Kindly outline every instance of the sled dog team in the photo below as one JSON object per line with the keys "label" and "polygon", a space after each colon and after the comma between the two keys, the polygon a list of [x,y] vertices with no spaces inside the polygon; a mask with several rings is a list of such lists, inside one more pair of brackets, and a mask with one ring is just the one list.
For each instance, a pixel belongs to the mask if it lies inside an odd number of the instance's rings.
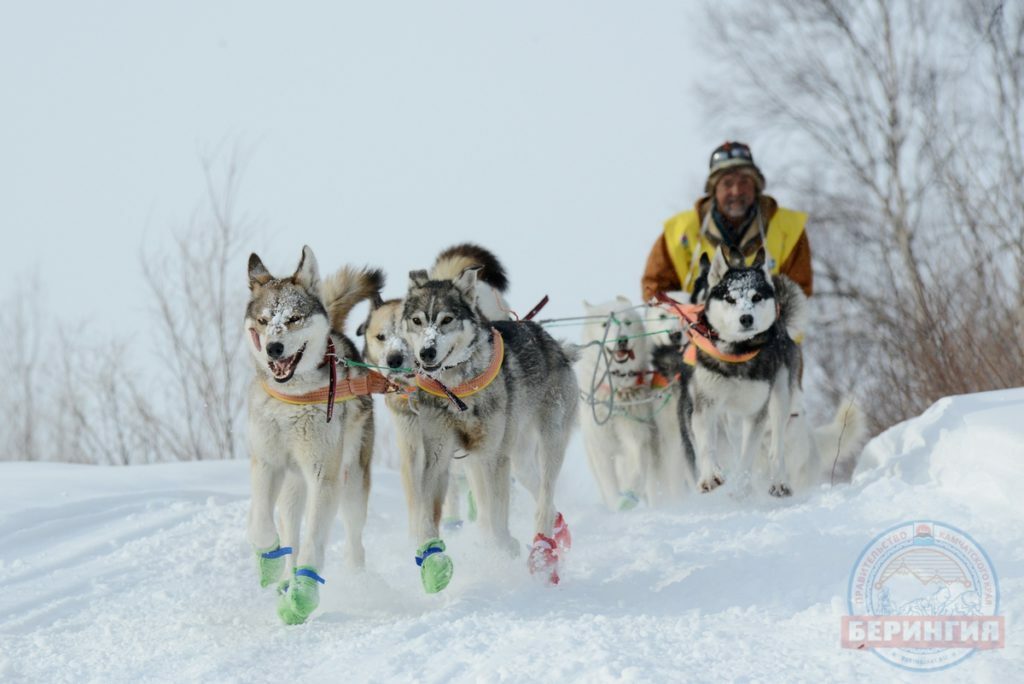
{"label": "sled dog team", "polygon": [[[644,333],[644,320],[625,300],[590,308],[583,346],[557,342],[536,322],[511,320],[503,296],[509,281],[499,261],[484,248],[464,243],[441,252],[430,270],[411,271],[405,298],[383,301],[384,274],[376,269],[347,267],[322,278],[313,252],[306,246],[294,274],[274,277],[254,253],[247,266],[251,294],[244,321],[256,373],[249,391],[248,431],[252,492],[248,537],[255,550],[261,587],[277,585],[277,614],[287,624],[303,623],[318,606],[328,532],[339,507],[346,532],[345,562],[358,568],[364,564],[362,532],[366,520],[374,426],[372,393],[382,393],[395,424],[416,563],[425,592],[441,592],[453,577],[454,565],[442,537],[442,519],[458,516],[458,482],[465,471],[482,530],[498,547],[515,557],[521,548],[508,529],[512,477],[525,486],[535,500],[534,536],[526,558],[531,574],[554,585],[572,540],[553,497],[574,420],[580,415],[590,464],[607,504],[615,509],[680,497],[689,484],[707,492],[731,478],[745,479],[763,463],[768,467],[771,493],[779,497],[820,478],[817,450],[834,442],[834,427],[811,434],[800,408],[800,351],[794,340],[802,326],[803,294],[782,276],[767,276],[761,258],[748,268],[739,257],[718,253],[705,269],[703,328],[713,335],[713,345],[699,345],[693,367],[682,363],[683,327],[673,313],[647,312],[657,336]],[[356,332],[365,339],[361,352],[344,332],[349,313],[361,301],[369,301],[369,315]],[[857,422],[859,414],[848,406],[836,421]],[[650,363],[661,371],[651,383]],[[782,459],[799,453],[796,464]]]}
{"label": "sled dog team", "polygon": [[628,510],[644,500],[650,505],[680,499],[688,489],[707,493],[726,483],[728,471],[734,494],[745,495],[758,483],[767,479],[767,493],[780,498],[829,480],[834,474],[848,478],[867,430],[863,416],[851,401],[844,402],[832,423],[812,431],[802,406],[800,341],[806,327],[806,296],[790,278],[768,272],[763,249],[749,266],[741,254],[719,248],[713,261],[702,255],[700,276],[688,305],[666,300],[666,307],[633,307],[626,297],[596,306],[584,303],[588,315],[584,330],[584,349],[577,370],[583,395],[589,398],[580,414],[586,452],[604,501],[611,509]]}

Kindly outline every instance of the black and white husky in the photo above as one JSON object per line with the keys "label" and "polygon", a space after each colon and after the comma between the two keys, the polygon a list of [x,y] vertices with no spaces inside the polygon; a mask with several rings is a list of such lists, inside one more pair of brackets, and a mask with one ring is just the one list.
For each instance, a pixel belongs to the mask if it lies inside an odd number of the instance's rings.
{"label": "black and white husky", "polygon": [[766,432],[770,437],[768,449],[769,494],[779,497],[791,495],[784,455],[785,434],[793,403],[800,390],[801,352],[788,331],[803,310],[803,296],[798,287],[784,276],[771,276],[765,265],[765,251],[760,249],[751,267],[746,266],[743,256],[730,250],[727,255],[720,247],[709,265],[705,316],[716,353],[698,347],[695,371],[687,386],[687,405],[681,410],[696,452],[698,488],[706,493],[724,483],[723,459],[742,484],[750,473]]}
{"label": "black and white husky", "polygon": [[578,388],[568,353],[535,322],[489,321],[478,309],[477,268],[468,268],[454,279],[432,279],[426,271],[412,271],[401,320],[416,364],[418,392],[414,399],[423,447],[411,469],[412,515],[416,538],[421,542],[417,558],[426,591],[442,590],[451,578],[452,565],[439,534],[439,524],[452,456],[459,449],[467,454],[463,461],[479,506],[479,525],[502,548],[516,556],[520,547],[509,531],[511,471],[536,500],[535,534],[529,560],[531,571],[557,584],[559,556],[569,539],[553,500],[555,486],[565,455],[578,400]]}
{"label": "black and white husky", "polygon": [[[360,300],[378,297],[384,279],[380,271],[345,268],[322,282],[312,250],[306,246],[294,275],[281,278],[273,277],[256,254],[251,255],[248,267],[250,298],[244,318],[255,374],[249,393],[248,439],[251,462],[252,499],[249,517],[249,539],[255,551],[262,586],[270,586],[286,572],[286,580],[279,585],[278,615],[288,624],[302,623],[316,607],[329,529],[340,504],[346,531],[346,560],[358,568],[364,564],[362,533],[366,518],[374,428],[371,397],[350,395],[350,399],[327,404],[333,366],[337,385],[343,387],[366,372],[333,363],[339,358],[359,359],[358,351],[343,332],[346,316]],[[275,507],[279,512],[280,528],[274,522]]]}

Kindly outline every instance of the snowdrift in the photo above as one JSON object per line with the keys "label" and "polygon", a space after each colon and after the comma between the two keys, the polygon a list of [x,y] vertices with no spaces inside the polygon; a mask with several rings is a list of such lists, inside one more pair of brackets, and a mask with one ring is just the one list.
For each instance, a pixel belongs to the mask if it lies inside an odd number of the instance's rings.
{"label": "snowdrift", "polygon": [[[367,570],[353,575],[342,571],[339,523],[329,550],[321,607],[308,624],[288,629],[277,622],[272,591],[259,589],[245,534],[249,476],[244,462],[192,463],[118,468],[32,463],[0,463],[0,680],[5,682],[272,681],[762,681],[918,681],[920,676],[899,670],[868,653],[840,649],[840,624],[851,567],[874,535],[906,519],[938,519],[968,532],[985,548],[998,574],[1007,631],[1006,649],[977,655],[928,681],[1019,681],[1024,675],[1024,524],[1024,389],[942,399],[917,419],[895,426],[868,444],[851,486],[820,489],[789,501],[734,502],[727,496],[694,496],[676,509],[613,514],[601,508],[578,439],[571,449],[558,498],[576,540],[560,586],[551,590],[531,582],[524,561],[492,553],[472,525],[446,538],[456,565],[453,582],[443,595],[425,596],[419,586],[398,474],[386,468],[376,470],[366,534]],[[526,543],[532,506],[522,491],[513,500],[513,533]]]}

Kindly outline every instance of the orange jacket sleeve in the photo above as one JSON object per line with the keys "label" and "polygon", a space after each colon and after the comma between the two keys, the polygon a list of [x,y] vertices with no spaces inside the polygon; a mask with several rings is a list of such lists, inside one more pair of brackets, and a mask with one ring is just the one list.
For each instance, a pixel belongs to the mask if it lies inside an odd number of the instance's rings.
{"label": "orange jacket sleeve", "polygon": [[811,296],[813,289],[813,279],[810,244],[805,230],[800,237],[786,261],[780,268],[780,272],[798,284],[807,296]]}
{"label": "orange jacket sleeve", "polygon": [[664,235],[659,235],[649,254],[641,281],[643,302],[649,301],[655,293],[682,289],[679,279],[668,253],[665,243]]}

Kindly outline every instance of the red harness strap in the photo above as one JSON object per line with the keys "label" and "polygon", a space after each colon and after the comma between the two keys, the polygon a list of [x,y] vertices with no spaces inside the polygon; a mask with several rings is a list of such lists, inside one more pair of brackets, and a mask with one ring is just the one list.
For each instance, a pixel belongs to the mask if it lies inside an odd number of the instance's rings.
{"label": "red harness strap", "polygon": [[531,309],[530,312],[525,315],[522,320],[530,320],[536,316],[540,311],[549,301],[548,295],[544,295],[540,302]]}

